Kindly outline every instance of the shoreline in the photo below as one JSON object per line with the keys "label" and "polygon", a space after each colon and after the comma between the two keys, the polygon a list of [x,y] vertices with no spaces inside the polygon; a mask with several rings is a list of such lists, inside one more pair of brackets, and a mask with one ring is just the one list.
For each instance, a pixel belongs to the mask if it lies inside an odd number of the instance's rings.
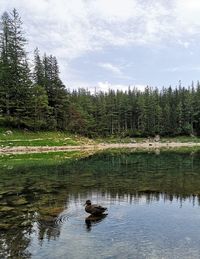
{"label": "shoreline", "polygon": [[172,142],[167,143],[157,142],[150,142],[146,143],[117,143],[113,144],[103,143],[90,145],[68,146],[26,146],[10,147],[6,147],[0,148],[0,154],[15,154],[36,153],[40,153],[66,151],[94,151],[110,149],[130,148],[137,149],[152,149],[171,148],[192,147],[200,147],[200,143],[196,143],[188,142],[190,143]]}

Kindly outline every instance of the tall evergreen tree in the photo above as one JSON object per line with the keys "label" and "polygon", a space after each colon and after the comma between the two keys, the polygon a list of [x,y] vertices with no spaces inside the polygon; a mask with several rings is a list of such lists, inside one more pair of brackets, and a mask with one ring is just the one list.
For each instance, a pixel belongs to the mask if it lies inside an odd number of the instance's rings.
{"label": "tall evergreen tree", "polygon": [[38,48],[36,48],[34,52],[34,62],[33,77],[32,75],[33,79],[33,80],[36,85],[44,86],[44,66],[40,56],[40,53]]}
{"label": "tall evergreen tree", "polygon": [[4,13],[1,18],[0,27],[0,103],[1,111],[2,113],[7,115],[8,116],[10,115],[11,103],[11,93],[12,89],[10,88],[11,72],[10,68],[11,66],[11,57],[10,59],[11,53],[11,21],[9,16],[7,12],[4,12]]}
{"label": "tall evergreen tree", "polygon": [[[25,124],[26,119],[28,115],[28,108],[30,97],[30,91],[31,86],[30,75],[30,71],[28,65],[25,48],[26,41],[22,28],[22,24],[21,19],[15,8],[9,16],[6,12],[2,17],[1,38],[1,57],[3,69],[1,75],[1,83],[3,91],[3,100],[5,95],[6,102],[2,103],[6,110],[6,114],[12,117],[12,121],[19,126]],[[6,90],[6,95],[4,94],[4,90]]]}

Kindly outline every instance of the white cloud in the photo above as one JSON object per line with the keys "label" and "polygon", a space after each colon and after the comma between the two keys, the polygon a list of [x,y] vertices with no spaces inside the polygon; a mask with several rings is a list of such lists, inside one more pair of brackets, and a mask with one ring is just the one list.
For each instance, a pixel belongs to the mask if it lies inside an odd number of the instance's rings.
{"label": "white cloud", "polygon": [[176,73],[177,72],[183,72],[194,71],[198,71],[196,72],[200,71],[200,66],[175,66],[177,67],[172,67],[164,69],[163,70],[163,71],[168,72]]}
{"label": "white cloud", "polygon": [[148,85],[141,84],[137,84],[132,87],[135,88],[140,91],[143,92],[147,86]]}
{"label": "white cloud", "polygon": [[134,16],[138,16],[138,11],[137,1],[133,0],[117,0],[119,1],[113,0],[89,0],[88,2],[90,7],[89,11],[91,16],[96,17],[101,17],[101,20],[111,23],[116,22],[126,22]]}
{"label": "white cloud", "polygon": [[[191,26],[190,30],[192,31],[194,28],[193,26],[197,25],[198,27],[200,24],[200,19],[199,15],[200,9],[200,1],[198,0],[189,0],[191,1],[183,0],[176,0],[175,3],[175,10],[177,18],[177,19],[180,23],[188,26],[189,25]],[[188,27],[187,29],[189,29]]]}
{"label": "white cloud", "polygon": [[131,89],[135,88],[139,90],[140,91],[144,91],[146,86],[146,85],[141,84],[133,85],[128,85],[118,84],[114,84],[107,82],[98,82],[96,88],[97,91],[101,91],[106,92],[110,89],[117,90],[128,91],[129,87]]}
{"label": "white cloud", "polygon": [[[37,45],[42,52],[52,53],[57,56],[61,69],[64,78],[69,77],[65,71],[69,71],[70,62],[90,52],[101,51],[108,47],[122,47],[140,45],[159,46],[165,46],[171,43],[182,45],[185,48],[191,48],[191,42],[199,42],[200,38],[200,1],[198,0],[133,0],[28,0],[0,0],[0,13],[6,10],[10,11],[15,7],[19,12],[24,22],[24,28],[30,43],[28,49],[32,51]],[[97,64],[111,72],[120,78],[124,76],[120,67],[110,63],[104,63],[98,59]],[[74,75],[70,75],[74,78],[77,72],[73,71]],[[106,83],[100,83],[101,87]]]}
{"label": "white cloud", "polygon": [[99,63],[99,65],[98,63],[99,67],[104,68],[104,69],[109,71],[117,75],[122,75],[122,73],[121,68],[117,66],[110,63]]}
{"label": "white cloud", "polygon": [[111,72],[114,77],[120,79],[133,80],[133,77],[131,77],[125,74],[123,71],[127,66],[127,65],[123,64],[125,65],[115,65],[111,63],[99,63],[98,66],[109,72]]}
{"label": "white cloud", "polygon": [[29,39],[33,46],[39,46],[42,50],[46,49],[61,58],[65,57],[68,60],[76,58],[90,51],[101,49],[106,46],[122,46],[134,44],[150,44],[162,41],[167,39],[171,41],[189,34],[195,34],[200,26],[200,4],[199,0],[171,0],[167,1],[161,0],[144,1],[138,0],[69,0],[8,0],[0,0],[0,11],[11,10],[14,6],[18,9],[22,17]]}
{"label": "white cloud", "polygon": [[103,82],[92,83],[81,81],[75,81],[70,83],[68,89],[72,90],[74,89],[83,88],[88,90],[92,93],[101,91],[106,92],[110,91],[109,90],[109,89],[116,90],[128,91],[129,87],[131,89],[136,89],[143,92],[145,89],[147,85],[143,84],[128,85],[124,84],[117,84],[111,83],[107,81]]}

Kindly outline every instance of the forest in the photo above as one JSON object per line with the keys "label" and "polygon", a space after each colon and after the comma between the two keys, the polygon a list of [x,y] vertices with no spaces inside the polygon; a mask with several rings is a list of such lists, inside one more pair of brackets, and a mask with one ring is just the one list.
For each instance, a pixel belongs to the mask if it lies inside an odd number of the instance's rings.
{"label": "forest", "polygon": [[140,91],[135,88],[130,88],[126,91],[116,90],[111,89],[107,92],[100,91],[92,93],[86,89],[70,90],[64,85],[60,77],[59,67],[57,59],[54,55],[40,54],[38,47],[34,51],[34,59],[31,67],[26,50],[27,42],[23,28],[23,24],[16,8],[10,13],[5,12],[1,17],[0,26],[0,126],[38,131],[43,130],[57,130],[66,131],[91,137],[104,137],[114,135],[124,137],[128,136],[133,137],[140,137],[153,136],[157,134],[164,136],[191,135],[200,135],[200,82],[193,83],[189,86],[182,86],[180,81],[178,87],[164,87],[161,89],[147,86],[144,91]]}

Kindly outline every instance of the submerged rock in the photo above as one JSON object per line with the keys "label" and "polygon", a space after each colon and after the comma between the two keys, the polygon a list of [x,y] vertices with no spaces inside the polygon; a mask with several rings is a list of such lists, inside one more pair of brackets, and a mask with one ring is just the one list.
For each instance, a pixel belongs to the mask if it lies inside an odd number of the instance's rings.
{"label": "submerged rock", "polygon": [[51,217],[56,217],[65,209],[62,207],[52,207],[50,208],[41,208],[40,211],[41,214],[50,216]]}
{"label": "submerged rock", "polygon": [[14,207],[6,206],[1,206],[0,208],[0,212],[8,212],[14,210]]}
{"label": "submerged rock", "polygon": [[14,201],[14,204],[17,206],[25,205],[28,204],[27,200],[23,197],[20,198]]}
{"label": "submerged rock", "polygon": [[0,230],[9,230],[11,226],[11,224],[5,223],[0,223]]}

